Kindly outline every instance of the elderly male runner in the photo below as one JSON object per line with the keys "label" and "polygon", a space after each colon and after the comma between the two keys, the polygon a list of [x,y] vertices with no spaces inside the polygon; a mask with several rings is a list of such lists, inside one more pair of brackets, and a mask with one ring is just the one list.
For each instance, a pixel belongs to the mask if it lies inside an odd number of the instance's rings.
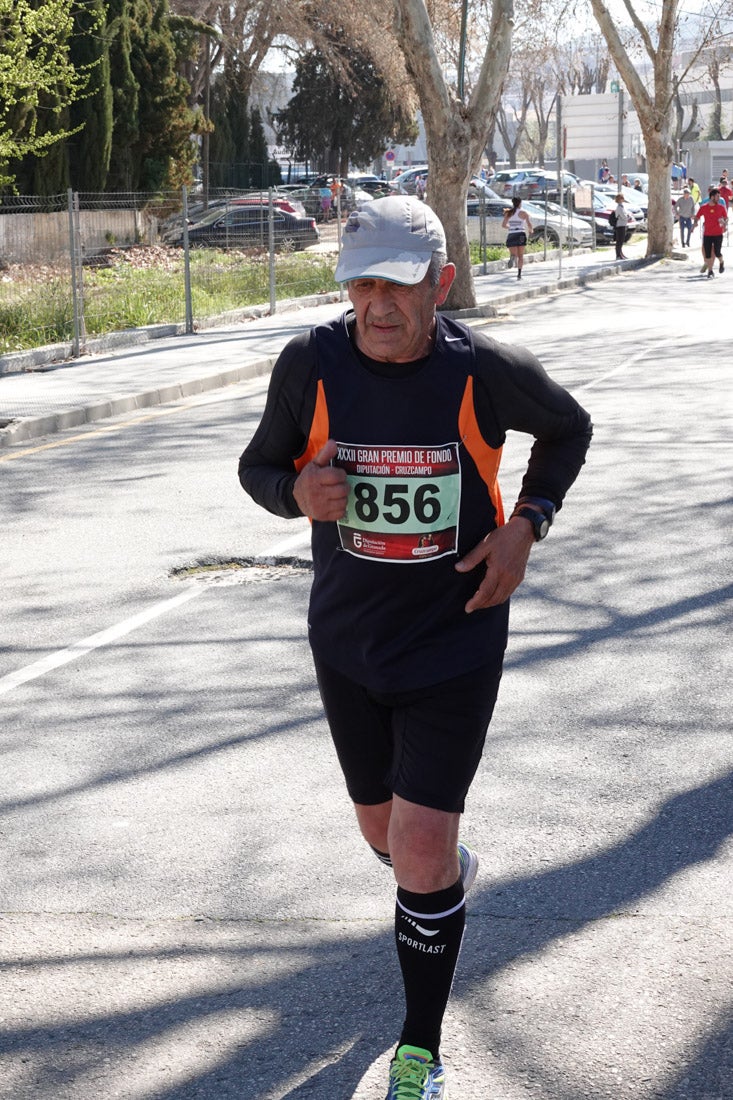
{"label": "elderly male runner", "polygon": [[[240,482],[258,503],[281,517],[311,517],[314,575],[309,608],[309,635],[324,709],[362,834],[382,862],[392,867],[397,883],[395,935],[405,992],[406,1016],[391,1066],[387,1100],[443,1100],[446,1079],[440,1057],[441,1029],[466,922],[464,894],[475,878],[479,858],[457,837],[464,800],[480,760],[501,677],[511,594],[522,581],[530,550],[547,532],[583,462],[592,432],[588,415],[526,350],[504,346],[435,311],[447,297],[456,269],[447,261],[444,228],[428,205],[413,198],[392,196],[370,202],[348,216],[335,279],[347,284],[352,309],[339,319],[292,339],[275,364],[263,418],[240,461]],[[510,428],[535,437],[518,500],[505,523],[497,476],[503,442]]]}

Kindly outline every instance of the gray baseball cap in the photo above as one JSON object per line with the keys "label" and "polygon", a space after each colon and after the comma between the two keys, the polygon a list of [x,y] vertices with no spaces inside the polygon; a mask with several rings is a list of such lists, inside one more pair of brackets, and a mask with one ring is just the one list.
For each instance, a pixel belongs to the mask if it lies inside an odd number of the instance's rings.
{"label": "gray baseball cap", "polygon": [[395,195],[366,202],[350,214],[344,226],[341,253],[335,273],[336,282],[346,282],[360,278],[377,278],[406,285],[413,285],[421,281],[427,272],[433,252],[446,250],[446,241],[443,226],[433,210],[425,203],[414,197]]}

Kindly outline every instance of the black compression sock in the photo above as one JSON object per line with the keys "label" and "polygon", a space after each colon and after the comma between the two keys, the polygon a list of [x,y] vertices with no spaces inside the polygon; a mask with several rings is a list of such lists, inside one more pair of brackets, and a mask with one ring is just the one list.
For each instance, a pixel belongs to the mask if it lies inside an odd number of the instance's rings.
{"label": "black compression sock", "polygon": [[436,1060],[439,1056],[441,1025],[451,989],[462,940],[465,922],[465,898],[461,879],[454,886],[429,894],[415,894],[398,887],[395,926],[397,949],[405,989],[406,1015],[400,1042],[428,1049]]}

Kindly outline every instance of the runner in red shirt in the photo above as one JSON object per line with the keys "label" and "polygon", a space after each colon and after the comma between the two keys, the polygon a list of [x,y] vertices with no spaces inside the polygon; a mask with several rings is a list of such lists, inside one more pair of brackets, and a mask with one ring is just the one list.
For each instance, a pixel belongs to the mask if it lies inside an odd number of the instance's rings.
{"label": "runner in red shirt", "polygon": [[722,176],[719,182],[719,191],[721,199],[725,202],[726,205],[729,209],[733,198],[733,191],[727,178],[728,177]]}
{"label": "runner in red shirt", "polygon": [[715,256],[719,261],[719,272],[724,273],[724,262],[722,256],[722,245],[723,235],[727,227],[727,208],[725,202],[721,200],[718,188],[711,188],[708,202],[701,205],[698,210],[694,220],[695,225],[703,218],[703,253],[705,258],[700,274],[707,272],[707,277],[711,279],[714,275],[713,269]]}

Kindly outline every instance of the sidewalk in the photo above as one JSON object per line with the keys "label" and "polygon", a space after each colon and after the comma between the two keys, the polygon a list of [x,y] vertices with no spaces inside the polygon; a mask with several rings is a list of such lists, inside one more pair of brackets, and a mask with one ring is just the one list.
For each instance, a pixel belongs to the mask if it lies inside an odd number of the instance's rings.
{"label": "sidewalk", "polygon": [[[174,326],[154,326],[152,330],[135,330],[89,341],[90,355],[58,363],[59,348],[48,348],[47,361],[28,367],[28,355],[6,356],[0,362],[0,447],[176,400],[269,372],[280,350],[291,337],[338,314],[346,304],[337,295],[282,304],[282,313],[239,321],[187,335],[176,335]],[[642,238],[629,246],[629,260],[617,262],[609,250],[563,255],[561,271],[557,253],[526,257],[521,283],[505,261],[490,263],[486,274],[475,268],[477,308],[456,313],[463,318],[496,316],[513,304],[535,296],[557,292],[646,265],[646,238]],[[156,338],[162,329],[172,334]]]}

